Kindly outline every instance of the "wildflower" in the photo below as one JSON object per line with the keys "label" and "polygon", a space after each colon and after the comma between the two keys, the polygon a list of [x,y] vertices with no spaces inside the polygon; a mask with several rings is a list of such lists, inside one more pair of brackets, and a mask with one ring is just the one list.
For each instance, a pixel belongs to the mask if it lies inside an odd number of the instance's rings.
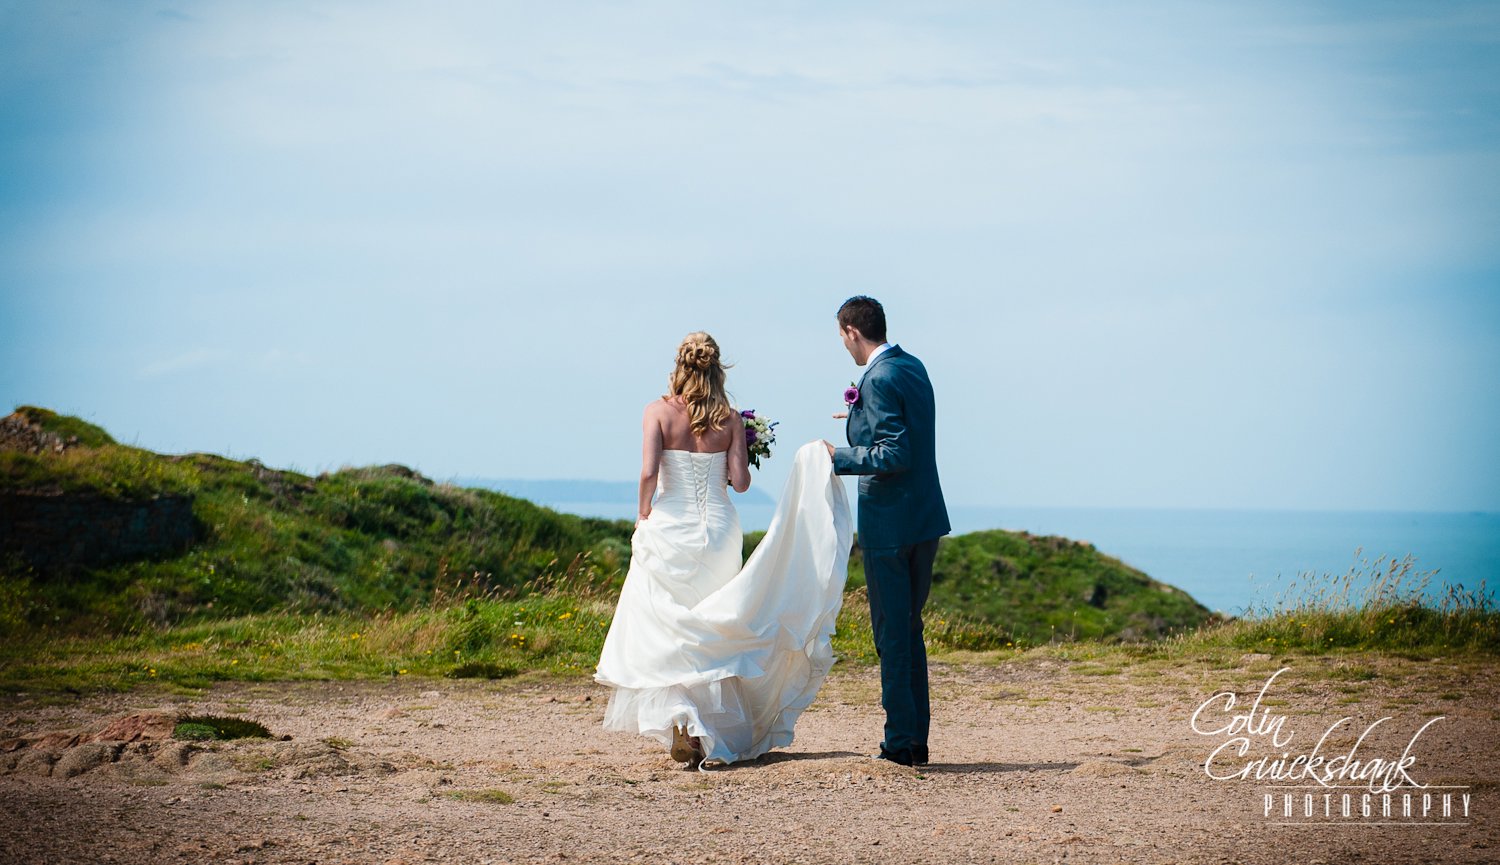
{"label": "wildflower", "polygon": [[398,674],[405,674],[409,671],[406,669],[400,669],[399,671],[398,669]]}
{"label": "wildflower", "polygon": [[231,661],[231,665],[238,665],[239,661],[238,659],[232,659]]}
{"label": "wildflower", "polygon": [[558,616],[559,620],[563,620],[567,619],[571,617],[571,613],[564,613]]}

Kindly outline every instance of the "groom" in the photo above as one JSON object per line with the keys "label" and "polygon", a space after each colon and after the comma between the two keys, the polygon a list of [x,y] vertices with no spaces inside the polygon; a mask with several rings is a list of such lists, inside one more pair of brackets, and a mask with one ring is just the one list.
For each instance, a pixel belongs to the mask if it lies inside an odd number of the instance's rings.
{"label": "groom", "polygon": [[929,592],[939,537],[951,531],[935,465],[934,394],[923,363],[897,345],[887,344],[885,316],[880,302],[865,296],[854,296],[842,305],[836,316],[845,347],[865,371],[847,415],[847,436],[851,447],[836,448],[826,440],[836,474],[859,474],[857,538],[862,551],[876,649],[881,663],[882,705],[887,716],[878,757],[908,766],[928,763],[929,698],[928,673],[921,614]]}

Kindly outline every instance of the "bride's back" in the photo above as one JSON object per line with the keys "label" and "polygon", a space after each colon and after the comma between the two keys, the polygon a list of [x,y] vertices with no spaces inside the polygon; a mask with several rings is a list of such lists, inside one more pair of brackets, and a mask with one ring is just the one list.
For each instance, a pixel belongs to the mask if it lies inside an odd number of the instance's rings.
{"label": "bride's back", "polygon": [[659,406],[657,419],[662,431],[663,447],[667,449],[709,453],[727,451],[735,442],[735,432],[743,433],[743,425],[727,422],[718,430],[709,430],[701,437],[695,435],[691,429],[689,413],[685,399],[679,395],[658,400],[654,405]]}

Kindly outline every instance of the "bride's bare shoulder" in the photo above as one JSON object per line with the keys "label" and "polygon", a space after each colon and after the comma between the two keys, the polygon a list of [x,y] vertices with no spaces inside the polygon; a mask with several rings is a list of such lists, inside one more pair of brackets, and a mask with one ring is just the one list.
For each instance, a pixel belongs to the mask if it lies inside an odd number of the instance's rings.
{"label": "bride's bare shoulder", "polygon": [[659,397],[646,404],[644,411],[645,417],[665,417],[680,411],[682,407],[680,398],[674,397]]}

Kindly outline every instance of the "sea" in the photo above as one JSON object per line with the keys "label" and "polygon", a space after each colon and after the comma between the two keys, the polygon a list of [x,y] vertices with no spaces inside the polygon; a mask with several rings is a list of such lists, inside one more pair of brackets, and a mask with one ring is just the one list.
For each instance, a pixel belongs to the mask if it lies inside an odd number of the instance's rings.
{"label": "sea", "polygon": [[[991,507],[954,505],[949,508],[953,534],[1000,528],[1082,540],[1155,578],[1185,590],[1210,609],[1237,616],[1274,607],[1307,591],[1326,590],[1351,571],[1354,598],[1394,561],[1412,560],[1402,585],[1414,588],[1425,579],[1424,595],[1437,602],[1450,588],[1493,597],[1500,584],[1500,512],[1431,512]],[[634,502],[610,501],[544,501],[540,503],[564,512],[613,518],[633,519]],[[744,532],[768,528],[775,507],[769,499],[735,503]]]}

